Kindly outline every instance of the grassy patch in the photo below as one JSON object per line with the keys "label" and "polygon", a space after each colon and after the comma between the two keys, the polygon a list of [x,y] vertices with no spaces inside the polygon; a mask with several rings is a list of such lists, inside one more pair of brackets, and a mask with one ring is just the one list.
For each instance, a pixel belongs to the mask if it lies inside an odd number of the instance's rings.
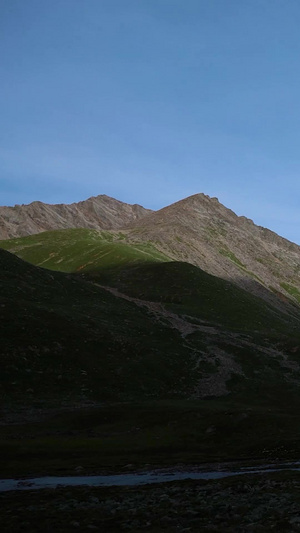
{"label": "grassy patch", "polygon": [[294,298],[296,299],[299,304],[300,302],[300,292],[298,288],[296,287],[287,283],[282,282],[281,284],[280,282],[280,286]]}
{"label": "grassy patch", "polygon": [[224,256],[227,257],[233,262],[237,265],[241,267],[245,268],[245,265],[237,258],[233,252],[228,249],[226,249],[224,248],[219,250],[219,253]]}

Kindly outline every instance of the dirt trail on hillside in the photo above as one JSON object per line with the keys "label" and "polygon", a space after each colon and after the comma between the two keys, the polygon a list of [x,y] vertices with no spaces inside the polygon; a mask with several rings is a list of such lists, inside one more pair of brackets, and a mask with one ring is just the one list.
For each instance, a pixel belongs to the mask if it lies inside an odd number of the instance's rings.
{"label": "dirt trail on hillside", "polygon": [[167,310],[161,303],[144,300],[129,296],[121,292],[114,288],[101,285],[97,283],[97,286],[109,292],[115,296],[136,304],[137,306],[145,308],[155,315],[155,317],[159,322],[163,318],[167,320],[171,325],[171,327],[178,330],[183,338],[196,331],[209,334],[216,335],[220,333],[216,327],[212,326],[201,325],[193,324],[183,318],[179,317],[178,315]]}
{"label": "dirt trail on hillside", "polygon": [[[146,309],[154,315],[157,321],[163,322],[163,319],[169,323],[171,327],[178,330],[184,339],[189,335],[195,332],[200,332],[207,335],[207,349],[206,353],[193,349],[194,352],[198,352],[201,359],[211,360],[213,358],[217,357],[220,364],[220,373],[223,374],[223,385],[230,373],[234,371],[237,373],[243,374],[240,367],[230,354],[230,349],[225,352],[216,345],[215,341],[224,341],[228,344],[248,348],[262,353],[278,360],[279,364],[289,372],[286,376],[287,381],[294,381],[296,377],[291,374],[300,371],[300,366],[296,361],[290,360],[287,354],[273,346],[260,346],[252,342],[246,334],[232,332],[213,325],[210,325],[205,321],[198,319],[203,324],[195,324],[184,318],[166,309],[161,303],[139,299],[125,294],[114,288],[96,284],[101,288],[109,292],[115,296],[126,300]],[[209,376],[208,382],[218,381],[218,375]],[[300,382],[297,376],[296,381]],[[212,339],[208,338],[212,335]]]}

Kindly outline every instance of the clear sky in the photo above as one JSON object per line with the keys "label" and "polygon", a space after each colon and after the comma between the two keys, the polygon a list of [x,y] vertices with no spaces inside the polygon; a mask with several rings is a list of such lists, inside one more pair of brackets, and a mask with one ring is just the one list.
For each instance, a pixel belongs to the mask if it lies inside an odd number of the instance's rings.
{"label": "clear sky", "polygon": [[240,215],[244,215],[300,244],[300,0],[0,0],[0,205],[26,204],[36,199],[51,203],[68,203],[103,194],[156,209],[198,192],[218,197],[220,201]]}

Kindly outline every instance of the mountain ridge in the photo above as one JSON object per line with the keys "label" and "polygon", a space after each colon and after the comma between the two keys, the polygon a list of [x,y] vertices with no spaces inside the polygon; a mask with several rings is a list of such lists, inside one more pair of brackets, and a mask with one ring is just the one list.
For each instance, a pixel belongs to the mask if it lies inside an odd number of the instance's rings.
{"label": "mountain ridge", "polygon": [[134,220],[141,217],[151,211],[137,204],[128,204],[105,195],[98,195],[76,203],[66,204],[49,204],[38,201],[34,201],[29,204],[10,206],[0,206],[0,239],[14,238],[56,229],[64,229],[76,227],[81,227],[95,229],[117,229]]}
{"label": "mountain ridge", "polygon": [[[190,263],[213,275],[232,282],[239,286],[281,308],[288,306],[291,312],[298,312],[290,306],[300,303],[300,247],[266,228],[257,225],[250,219],[243,216],[239,216],[219,202],[217,198],[198,193],[176,202],[157,211],[148,210],[136,204],[132,205],[124,203],[104,195],[97,196],[75,204],[57,204],[51,205],[35,202],[26,206],[17,206],[13,208],[0,208],[0,221],[5,231],[19,234],[40,233],[50,226],[63,230],[67,228],[84,228],[110,232],[105,236],[110,241],[120,241],[134,247],[139,246],[150,246],[171,260]],[[6,236],[0,246],[15,252],[19,256],[30,260],[30,255],[24,255],[22,251],[29,243],[8,241]],[[43,247],[43,234],[38,246]],[[42,258],[43,263],[48,261],[46,256]],[[15,210],[4,213],[3,209]],[[34,259],[34,264],[43,264]],[[55,249],[55,235],[53,245]]]}
{"label": "mountain ridge", "polygon": [[[268,229],[256,225],[252,220],[245,217],[240,217],[220,203],[217,198],[211,198],[201,193],[179,201],[158,211],[148,214],[139,221],[127,225],[127,238],[132,242],[138,242],[142,240],[149,240],[163,253],[175,260],[185,261],[195,265],[212,274],[232,281],[245,288],[249,287],[249,281],[257,281],[257,287],[252,282],[252,292],[258,293],[261,287],[265,287],[269,292],[280,293],[290,297],[293,293],[299,303],[300,299],[300,246],[287,240]],[[283,284],[290,284],[290,287],[284,287]]]}

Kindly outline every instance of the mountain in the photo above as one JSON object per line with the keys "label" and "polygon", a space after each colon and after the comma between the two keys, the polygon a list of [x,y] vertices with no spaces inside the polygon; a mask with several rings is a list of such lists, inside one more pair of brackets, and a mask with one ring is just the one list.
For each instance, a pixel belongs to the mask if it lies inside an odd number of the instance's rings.
{"label": "mountain", "polygon": [[252,220],[238,216],[220,203],[217,198],[211,198],[203,194],[197,194],[148,215],[132,223],[127,228],[127,240],[134,243],[150,241],[156,248],[174,260],[184,261],[198,266],[209,273],[231,281],[251,292],[276,304],[276,300],[300,302],[300,247],[265,228],[255,225]]}
{"label": "mountain", "polygon": [[[300,320],[298,300],[298,276],[299,247],[231,212],[215,200],[202,195],[196,195],[114,230],[83,228],[60,229],[1,241],[0,246],[0,415],[0,445],[3,475],[7,477],[30,475],[72,473],[83,468],[85,473],[164,465],[253,458],[262,461],[278,458],[297,459],[299,455]],[[269,288],[270,278],[278,286]]]}
{"label": "mountain", "polygon": [[77,203],[51,205],[36,201],[28,205],[17,205],[13,207],[0,206],[0,239],[5,239],[34,234],[53,229],[61,229],[78,227],[82,228],[105,229],[117,229],[151,212],[137,204],[132,205],[121,202],[105,195],[100,195]]}
{"label": "mountain", "polygon": [[[2,339],[8,338],[8,357],[20,358],[23,349],[42,354],[47,345],[54,355],[60,345],[71,376],[71,367],[84,366],[81,356],[102,367],[101,359],[95,363],[94,349],[116,354],[110,370],[113,380],[103,372],[105,386],[88,388],[97,398],[109,394],[111,383],[115,383],[113,397],[125,399],[133,394],[128,383],[139,382],[137,397],[147,396],[151,390],[164,397],[179,389],[175,378],[169,379],[173,372],[164,359],[171,361],[175,353],[180,354],[179,373],[188,369],[188,386],[184,394],[192,396],[197,388],[198,396],[225,394],[233,377],[244,387],[251,388],[256,381],[251,369],[250,378],[240,359],[250,358],[259,366],[264,362],[258,382],[267,381],[265,370],[274,364],[280,371],[280,377],[273,368],[275,380],[298,383],[298,346],[300,279],[299,275],[300,247],[255,224],[251,220],[236,215],[213,198],[199,193],[156,212],[137,211],[144,216],[128,224],[124,211],[132,217],[134,209],[107,197],[100,197],[101,205],[111,206],[110,213],[119,207],[121,213],[106,219],[107,223],[125,222],[122,229],[105,230],[82,228],[60,229],[1,241],[0,246],[22,258],[25,262],[2,250],[1,290],[7,301],[2,310]],[[143,368],[143,354],[148,354],[155,368],[161,367],[165,373],[154,385],[152,371],[143,378],[135,371],[133,380],[128,373],[137,355]],[[286,347],[294,348],[296,360],[290,364]],[[204,381],[197,377],[198,369],[208,368]],[[126,354],[126,363],[117,371],[121,353]],[[12,334],[11,324],[20,332],[16,339]],[[72,359],[77,350],[76,346],[82,346],[79,355]],[[96,205],[93,198],[83,206]],[[149,386],[142,382],[150,378]],[[170,390],[165,383],[173,383]],[[260,353],[259,362],[254,354]],[[69,330],[77,333],[73,338]],[[90,222],[95,211],[91,210]],[[51,363],[57,366],[54,358]]]}
{"label": "mountain", "polygon": [[[10,216],[16,211],[9,211],[7,225],[15,232],[28,232],[35,233],[51,225],[56,228],[61,227],[88,227],[90,232],[45,233],[16,239],[6,239],[0,242],[0,246],[37,265],[68,272],[80,270],[96,271],[104,267],[106,257],[110,266],[111,253],[118,257],[118,247],[127,246],[128,261],[139,261],[139,254],[150,251],[149,258],[162,255],[166,260],[183,261],[199,267],[208,273],[230,281],[291,315],[297,314],[300,301],[300,247],[265,228],[256,225],[249,219],[237,216],[234,212],[222,205],[217,199],[201,194],[197,194],[175,203],[154,213],[139,206],[131,206],[105,196],[100,196],[78,204],[55,206],[47,206],[38,202],[20,208],[25,219],[30,211],[31,222],[17,227]],[[104,231],[98,228],[112,228]],[[2,208],[16,210],[16,208]],[[69,250],[71,243],[73,248]]]}

